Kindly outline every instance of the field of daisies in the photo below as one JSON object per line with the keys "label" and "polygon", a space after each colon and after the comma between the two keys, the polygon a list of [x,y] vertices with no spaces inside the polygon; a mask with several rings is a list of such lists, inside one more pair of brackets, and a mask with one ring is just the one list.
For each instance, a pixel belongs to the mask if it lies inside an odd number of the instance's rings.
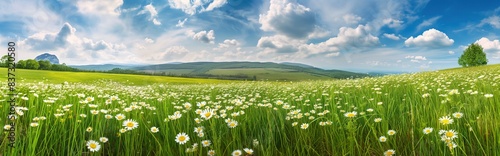
{"label": "field of daisies", "polygon": [[[257,155],[275,156],[306,155],[500,155],[500,85],[500,66],[484,67],[349,80],[293,82],[235,82],[208,84],[156,84],[136,86],[105,80],[89,83],[69,83],[53,84],[42,81],[17,83],[16,132],[16,148],[9,148],[8,130],[12,128],[4,115],[0,119],[2,125],[0,151],[4,155],[117,155],[124,156],[167,155],[171,156],[194,155]],[[9,97],[6,82],[2,82],[2,99]],[[5,114],[9,112],[8,104],[3,99],[0,110]]]}

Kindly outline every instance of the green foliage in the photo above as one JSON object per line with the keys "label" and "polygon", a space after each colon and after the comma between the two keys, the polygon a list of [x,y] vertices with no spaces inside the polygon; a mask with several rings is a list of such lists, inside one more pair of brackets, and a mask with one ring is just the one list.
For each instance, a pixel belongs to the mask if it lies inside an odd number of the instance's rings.
{"label": "green foliage", "polygon": [[488,61],[482,47],[479,44],[475,43],[469,46],[460,57],[457,63],[463,67],[478,66],[482,65],[486,65]]}
{"label": "green foliage", "polygon": [[7,64],[9,56],[7,55],[5,55],[1,57],[0,62],[0,66],[3,67],[7,67],[8,65]]}
{"label": "green foliage", "polygon": [[39,63],[35,60],[31,59],[27,59],[29,60],[26,60],[26,68],[29,69],[38,69],[40,67]]}
{"label": "green foliage", "polygon": [[52,65],[50,61],[46,60],[39,60],[38,62],[40,66],[39,69],[46,70],[50,70]]}
{"label": "green foliage", "polygon": [[22,69],[26,68],[26,61],[24,60],[19,60],[16,65],[16,68],[21,68]]}

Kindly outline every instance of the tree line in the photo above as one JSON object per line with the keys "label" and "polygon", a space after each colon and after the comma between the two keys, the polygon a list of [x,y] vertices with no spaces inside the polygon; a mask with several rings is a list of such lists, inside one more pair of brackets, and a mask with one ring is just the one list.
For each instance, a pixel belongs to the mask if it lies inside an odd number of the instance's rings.
{"label": "tree line", "polygon": [[[73,68],[66,65],[65,63],[61,64],[52,64],[50,61],[46,60],[39,60],[39,61],[32,59],[29,59],[25,60],[20,60],[16,63],[15,64],[16,68],[23,69],[43,70],[65,71],[79,71],[79,69]],[[0,66],[3,67],[8,67],[8,55],[4,55],[0,60]]]}

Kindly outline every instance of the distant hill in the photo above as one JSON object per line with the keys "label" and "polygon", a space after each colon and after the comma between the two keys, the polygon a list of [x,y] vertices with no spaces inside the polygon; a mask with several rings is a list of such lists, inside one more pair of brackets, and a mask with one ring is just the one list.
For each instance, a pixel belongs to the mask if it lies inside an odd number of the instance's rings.
{"label": "distant hill", "polygon": [[59,60],[56,55],[51,54],[47,53],[44,53],[36,57],[35,58],[36,61],[45,60],[50,61],[52,65],[53,64],[59,64]]}
{"label": "distant hill", "polygon": [[68,65],[71,67],[83,70],[103,71],[106,71],[111,70],[115,68],[128,69],[135,67],[142,66],[140,65],[125,65],[107,64],[104,64],[100,65]]}
{"label": "distant hill", "polygon": [[305,80],[328,79],[336,78],[340,79],[345,78],[357,78],[369,76],[368,74],[357,73],[339,70],[326,70],[307,65],[296,63],[251,62],[191,62],[193,63],[165,64],[152,65],[146,66],[129,68],[129,69],[139,71],[153,73],[161,73],[164,75],[180,76],[199,77],[218,77],[225,78],[223,77],[246,79],[269,80]]}

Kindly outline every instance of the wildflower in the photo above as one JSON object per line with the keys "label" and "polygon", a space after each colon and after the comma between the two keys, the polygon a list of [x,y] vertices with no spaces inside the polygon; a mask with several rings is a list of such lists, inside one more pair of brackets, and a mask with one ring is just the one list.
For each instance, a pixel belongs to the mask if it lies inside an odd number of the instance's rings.
{"label": "wildflower", "polygon": [[86,100],[87,102],[91,102],[95,100],[94,99],[93,97],[87,97]]}
{"label": "wildflower", "polygon": [[204,127],[202,126],[198,126],[200,127],[195,127],[194,130],[195,133],[203,133]]}
{"label": "wildflower", "polygon": [[377,123],[382,121],[382,118],[376,118],[375,117],[374,122],[378,122]]}
{"label": "wildflower", "polygon": [[458,136],[458,132],[457,132],[453,130],[442,130],[438,133],[443,137],[448,140],[452,140],[458,137],[457,134]]}
{"label": "wildflower", "polygon": [[427,127],[423,129],[423,133],[426,134],[428,134],[432,132],[433,130],[433,128],[429,127]]}
{"label": "wildflower", "polygon": [[207,147],[211,145],[211,141],[209,140],[205,140],[201,141],[201,143],[203,147]]}
{"label": "wildflower", "polygon": [[396,134],[396,131],[394,130],[390,130],[386,133],[391,136]]}
{"label": "wildflower", "polygon": [[104,137],[101,137],[99,138],[100,142],[105,143],[108,141],[108,138]]}
{"label": "wildflower", "polygon": [[138,123],[135,121],[131,119],[128,119],[124,121],[123,124],[127,130],[131,130],[136,128],[138,127]]}
{"label": "wildflower", "polygon": [[395,150],[390,149],[386,151],[385,150],[384,155],[387,156],[391,156],[395,154]]}
{"label": "wildflower", "polygon": [[181,133],[177,134],[175,141],[180,144],[185,144],[190,139],[188,135],[184,133]]}
{"label": "wildflower", "polygon": [[379,137],[379,141],[382,142],[386,142],[387,140],[388,139],[384,136],[380,136],[382,137]]}
{"label": "wildflower", "polygon": [[4,128],[6,130],[8,130],[12,128],[12,126],[10,125],[5,125]]}
{"label": "wildflower", "polygon": [[106,119],[110,119],[114,116],[107,114],[106,114],[105,117]]}
{"label": "wildflower", "polygon": [[307,129],[309,126],[309,124],[305,123],[304,122],[301,126],[301,129]]}
{"label": "wildflower", "polygon": [[91,114],[96,115],[100,112],[96,110],[91,110]]}
{"label": "wildflower", "polygon": [[373,112],[375,110],[371,108],[369,108],[365,111],[369,112]]}
{"label": "wildflower", "polygon": [[118,120],[122,120],[126,118],[126,116],[122,114],[118,114],[114,117]]}
{"label": "wildflower", "polygon": [[439,121],[441,124],[445,125],[452,124],[453,123],[453,119],[452,119],[448,116],[444,116],[440,118]]}
{"label": "wildflower", "polygon": [[248,155],[252,155],[254,151],[253,150],[248,148],[244,148],[244,150]]}
{"label": "wildflower", "polygon": [[[29,125],[32,127],[37,127],[39,124],[36,122],[34,122]],[[10,125],[9,124],[9,126],[10,126]],[[5,128],[5,127],[4,126],[4,128]]]}
{"label": "wildflower", "polygon": [[355,111],[351,112],[348,112],[344,114],[345,117],[352,118],[356,116],[357,114],[357,112]]}
{"label": "wildflower", "polygon": [[232,156],[241,156],[242,155],[242,151],[240,150],[236,150],[232,152]]}
{"label": "wildflower", "polygon": [[485,94],[484,96],[487,98],[489,98],[493,97],[493,94]]}
{"label": "wildflower", "polygon": [[229,127],[232,128],[236,127],[238,124],[238,122],[234,120],[231,120],[228,124]]}
{"label": "wildflower", "polygon": [[156,133],[159,132],[159,128],[155,127],[151,127],[151,129],[150,129],[152,133]]}
{"label": "wildflower", "polygon": [[253,142],[253,146],[258,146],[259,145],[259,141],[256,139],[254,139]]}
{"label": "wildflower", "polygon": [[214,111],[211,109],[206,109],[202,111],[200,115],[202,115],[200,116],[206,120],[210,119],[214,114]]}
{"label": "wildflower", "polygon": [[119,130],[120,133],[124,133],[128,130],[123,128]]}
{"label": "wildflower", "polygon": [[458,118],[462,118],[463,117],[463,113],[459,112],[456,112],[452,114],[454,116],[452,117]]}
{"label": "wildflower", "polygon": [[215,151],[213,150],[209,150],[207,154],[209,156],[214,156],[215,155]]}
{"label": "wildflower", "polygon": [[92,127],[89,127],[85,130],[88,132],[92,132],[93,128],[92,130]]}
{"label": "wildflower", "polygon": [[87,148],[92,152],[96,152],[100,150],[101,146],[99,143],[93,140],[89,140],[86,145],[87,145]]}

